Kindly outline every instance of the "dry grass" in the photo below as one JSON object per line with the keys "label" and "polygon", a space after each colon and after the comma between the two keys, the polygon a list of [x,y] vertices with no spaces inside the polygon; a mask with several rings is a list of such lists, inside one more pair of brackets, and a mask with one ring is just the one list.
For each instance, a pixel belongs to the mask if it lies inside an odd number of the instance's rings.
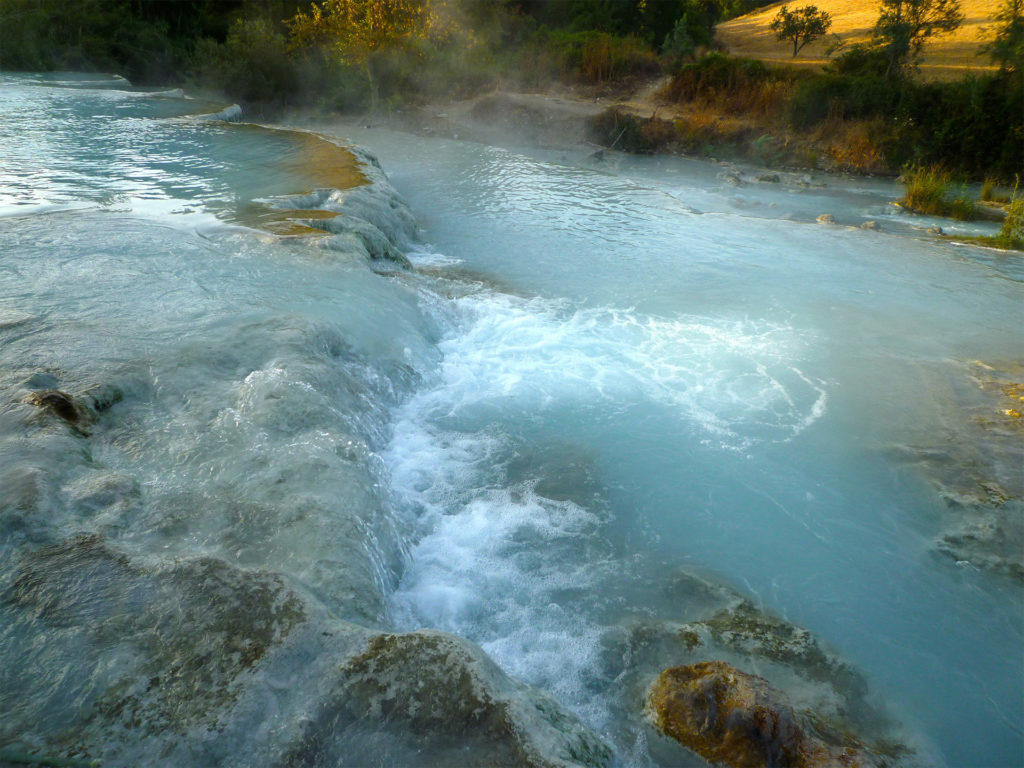
{"label": "dry grass", "polygon": [[848,121],[829,119],[814,131],[812,141],[823,150],[823,154],[830,161],[829,167],[849,172],[871,174],[883,174],[889,171],[884,155],[874,138],[884,126],[879,126],[877,121]]}
{"label": "dry grass", "polygon": [[[935,80],[955,79],[970,71],[977,72],[994,69],[985,55],[979,55],[981,47],[993,36],[994,15],[1000,4],[1000,0],[962,0],[962,9],[965,15],[964,24],[952,34],[934,37],[926,43],[921,66],[922,77]],[[717,29],[717,38],[732,55],[818,67],[825,63],[829,40],[819,40],[807,45],[796,59],[790,58],[791,45],[777,40],[768,27],[782,5],[794,5],[793,0],[779,2],[753,13],[721,24]],[[833,15],[832,33],[838,33],[847,44],[868,41],[877,18],[880,3],[876,0],[808,0],[808,4],[813,4]]]}

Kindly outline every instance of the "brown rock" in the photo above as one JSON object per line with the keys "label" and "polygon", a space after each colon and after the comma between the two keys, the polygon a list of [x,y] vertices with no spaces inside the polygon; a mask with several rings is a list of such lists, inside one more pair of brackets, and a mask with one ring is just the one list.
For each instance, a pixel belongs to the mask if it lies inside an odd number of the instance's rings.
{"label": "brown rock", "polygon": [[804,737],[789,705],[780,702],[763,679],[743,673],[720,660],[667,669],[657,679],[649,692],[649,702],[659,729],[710,761],[744,768],[769,765],[788,766],[804,765],[801,755]]}
{"label": "brown rock", "polygon": [[85,416],[73,397],[62,391],[54,389],[33,392],[27,399],[29,403],[53,413],[69,424],[76,424],[84,420]]}
{"label": "brown rock", "polygon": [[770,687],[765,679],[744,673],[721,661],[709,661],[687,666],[673,667],[662,672],[649,691],[648,702],[652,717],[660,730],[711,762],[742,768],[777,766],[781,768],[828,768],[847,765],[871,766],[876,764],[870,755],[854,744],[828,744],[808,732],[784,695]]}

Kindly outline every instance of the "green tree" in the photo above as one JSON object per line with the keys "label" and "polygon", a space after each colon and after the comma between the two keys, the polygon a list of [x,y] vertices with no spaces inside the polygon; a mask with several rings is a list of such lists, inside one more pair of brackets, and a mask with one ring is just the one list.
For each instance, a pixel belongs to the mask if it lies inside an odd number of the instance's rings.
{"label": "green tree", "polygon": [[1005,0],[995,17],[999,25],[994,39],[985,49],[992,59],[1006,71],[1015,73],[1019,78],[1024,70],[1024,0]]}
{"label": "green tree", "polygon": [[794,59],[803,47],[814,40],[826,34],[831,27],[832,21],[830,14],[812,5],[803,7],[790,11],[787,6],[783,6],[770,24],[770,28],[775,34],[777,39],[781,41],[791,41],[793,45],[793,54]]}
{"label": "green tree", "polygon": [[957,29],[964,19],[959,0],[883,0],[879,16],[874,29],[874,42],[884,53],[888,63],[887,76],[899,75],[907,66],[915,66],[920,56],[920,52],[927,39],[936,35],[947,34]]}
{"label": "green tree", "polygon": [[428,4],[420,0],[325,0],[312,4],[308,13],[300,12],[289,21],[292,46],[326,45],[332,47],[344,63],[360,66],[365,74],[370,91],[372,112],[377,109],[379,98],[378,82],[374,70],[374,54],[388,47],[399,45],[404,41],[427,36],[435,19]]}
{"label": "green tree", "polygon": [[692,56],[696,50],[696,45],[689,31],[688,18],[685,14],[678,19],[674,28],[666,37],[662,46],[662,53],[671,59],[673,68],[678,68],[684,60]]}

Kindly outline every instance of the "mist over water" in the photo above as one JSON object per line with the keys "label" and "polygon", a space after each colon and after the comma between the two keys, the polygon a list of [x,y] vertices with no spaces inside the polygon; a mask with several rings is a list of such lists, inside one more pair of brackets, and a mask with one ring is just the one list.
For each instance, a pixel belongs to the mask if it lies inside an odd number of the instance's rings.
{"label": "mist over water", "polygon": [[[897,195],[889,183],[829,178],[734,186],[712,162],[501,148],[345,125],[343,135],[372,150],[415,216],[418,238],[402,203],[377,182],[354,193],[332,192],[301,160],[311,141],[291,133],[187,118],[201,109],[178,94],[145,94],[114,80],[73,85],[7,76],[0,83],[3,161],[0,230],[1,483],[5,488],[0,547],[2,606],[0,707],[14,714],[0,729],[3,745],[42,742],[81,709],[102,708],[132,652],[112,638],[130,615],[174,615],[179,598],[156,577],[172,571],[184,594],[205,594],[186,569],[214,561],[261,579],[270,574],[302,596],[311,628],[286,655],[253,672],[240,704],[214,702],[230,725],[219,743],[190,748],[193,764],[273,762],[277,741],[312,718],[301,681],[339,619],[376,631],[443,630],[477,643],[503,671],[550,695],[611,745],[621,765],[656,764],[629,700],[628,630],[645,623],[697,619],[675,586],[686,573],[729,585],[766,612],[807,628],[866,675],[874,705],[890,713],[925,765],[1018,765],[1024,748],[1024,602],[1019,582],[936,553],[944,502],[915,468],[892,460],[893,445],[945,446],[972,386],[957,387],[975,361],[1004,365],[1024,359],[1024,271],[1018,258],[935,241],[886,203]],[[79,578],[76,609],[24,609],[35,590],[59,592],[68,571],[44,568],[66,540],[97,534],[135,569],[132,591],[107,589],[129,576]],[[34,391],[94,392],[116,387],[118,399],[77,432],[24,401]],[[312,221],[320,236],[282,237],[260,227],[267,208],[361,213]],[[409,269],[378,240],[382,232],[406,253]],[[881,221],[882,232],[854,229],[868,219]],[[837,227],[813,223],[820,213],[833,213]],[[103,627],[84,640],[76,626]],[[111,763],[130,764],[127,747]]]}

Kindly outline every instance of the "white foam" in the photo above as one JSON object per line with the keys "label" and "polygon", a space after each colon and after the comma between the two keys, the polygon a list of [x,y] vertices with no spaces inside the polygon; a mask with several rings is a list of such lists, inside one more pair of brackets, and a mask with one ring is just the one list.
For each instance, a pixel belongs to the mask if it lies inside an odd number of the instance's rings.
{"label": "white foam", "polygon": [[415,267],[438,267],[455,266],[463,263],[463,260],[440,253],[428,246],[422,245],[418,245],[404,254]]}
{"label": "white foam", "polygon": [[[448,493],[440,486],[423,524],[433,529],[410,550],[410,563],[398,590],[391,598],[396,619],[409,628],[427,626],[454,632],[477,642],[506,672],[545,689],[593,721],[604,721],[603,713],[590,704],[585,692],[599,665],[599,639],[603,630],[566,606],[558,593],[593,586],[595,565],[570,556],[558,556],[594,534],[600,521],[596,515],[571,502],[556,502],[537,495],[529,485],[483,491],[460,503],[458,490]],[[473,473],[463,470],[463,480]]]}
{"label": "white foam", "polygon": [[795,365],[808,344],[792,327],[770,322],[689,317],[659,318],[615,308],[574,309],[563,303],[484,290],[453,300],[456,311],[451,330],[438,345],[444,357],[436,378],[400,408],[385,459],[398,506],[405,510],[413,536],[402,581],[390,600],[394,616],[402,628],[436,627],[477,641],[505,671],[548,691],[598,729],[614,719],[592,692],[604,675],[600,643],[606,629],[595,620],[591,606],[577,606],[568,596],[581,589],[599,595],[598,580],[615,567],[602,539],[603,512],[566,500],[553,500],[538,493],[535,469],[543,474],[553,471],[540,465],[511,480],[505,464],[518,451],[515,435],[491,425],[514,423],[560,407],[613,413],[627,403],[652,403],[673,413],[696,441],[709,435],[726,448],[748,447],[758,441],[789,440],[822,416],[826,405],[823,386]]}
{"label": "white foam", "polygon": [[422,393],[418,405],[436,415],[453,415],[512,402],[518,408],[541,409],[554,404],[652,402],[672,408],[686,427],[727,448],[745,449],[759,442],[780,442],[792,439],[825,415],[827,398],[823,382],[802,372],[798,365],[808,340],[792,327],[765,320],[732,320],[681,316],[661,318],[615,308],[573,309],[555,302],[482,292],[456,299],[465,330],[453,332],[439,344],[444,357],[441,381],[436,389]]}

